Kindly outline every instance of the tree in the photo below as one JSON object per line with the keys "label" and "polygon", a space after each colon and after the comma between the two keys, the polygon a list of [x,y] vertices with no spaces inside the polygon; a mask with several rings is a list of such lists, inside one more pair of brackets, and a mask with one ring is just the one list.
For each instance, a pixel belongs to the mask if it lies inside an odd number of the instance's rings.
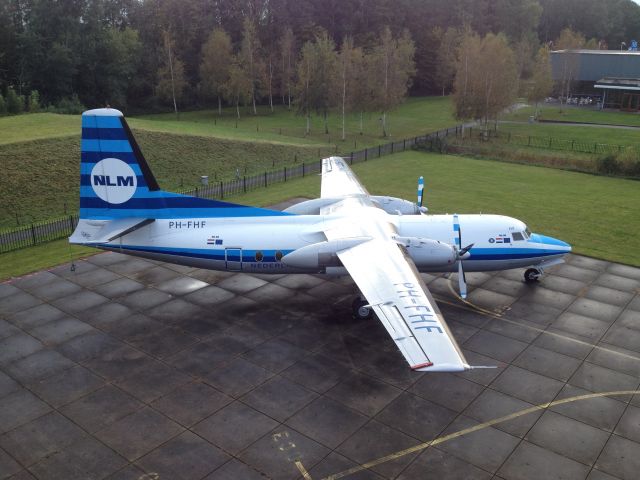
{"label": "tree", "polygon": [[27,105],[29,113],[34,113],[39,111],[40,109],[40,99],[39,92],[36,90],[32,90],[30,93],[28,100],[28,105]]}
{"label": "tree", "polygon": [[256,104],[256,99],[264,82],[265,74],[265,66],[259,57],[261,48],[254,22],[248,18],[245,18],[241,48],[238,57],[240,64],[251,84],[251,98],[253,109],[253,114],[257,115]]}
{"label": "tree", "polygon": [[6,112],[6,105],[5,100],[1,93],[0,94],[0,115],[4,115]]}
{"label": "tree", "polygon": [[362,58],[363,54],[361,48],[354,48],[353,38],[349,37],[344,38],[337,60],[338,74],[335,78],[335,87],[332,88],[335,101],[334,104],[341,106],[342,124],[342,140],[346,139],[346,128],[345,123],[346,113],[351,112],[354,104],[354,93],[358,88],[358,70],[362,65]]}
{"label": "tree", "polygon": [[224,92],[225,86],[229,79],[233,56],[231,40],[228,34],[222,28],[216,28],[211,34],[202,49],[202,61],[200,65],[200,88],[204,95],[208,97],[217,97],[218,103],[218,114],[222,115],[222,99]]}
{"label": "tree", "polygon": [[[295,68],[294,63],[294,48],[295,38],[292,29],[289,27],[285,27],[279,43],[281,59],[280,82],[280,92],[282,96],[282,102],[287,104],[289,109],[291,109],[291,105],[293,78]],[[287,101],[285,103],[285,97]]]}
{"label": "tree", "polygon": [[387,137],[386,119],[387,113],[401,103],[405,97],[415,70],[414,56],[415,50],[414,44],[410,37],[409,33],[405,30],[399,38],[394,39],[389,28],[385,27],[381,36],[381,42],[373,50],[371,59],[373,63],[373,68],[371,72],[373,81],[373,89],[375,93],[375,106],[382,114],[382,130],[383,136]]}
{"label": "tree", "polygon": [[476,34],[470,32],[465,35],[462,41],[456,73],[454,102],[456,119],[480,119],[484,121],[485,127],[490,119],[497,119],[498,114],[504,109],[512,104],[516,97],[517,73],[514,56],[504,35],[487,34],[484,38],[480,39]]}
{"label": "tree", "polygon": [[549,47],[544,46],[537,52],[532,80],[532,86],[527,97],[529,102],[535,102],[536,106],[535,116],[538,117],[538,106],[539,102],[544,100],[551,92],[553,85],[553,81],[551,73],[550,56]]}
{"label": "tree", "polygon": [[156,86],[156,91],[159,98],[164,101],[173,103],[175,114],[178,115],[178,103],[181,99],[187,84],[185,77],[183,62],[176,57],[174,45],[169,33],[165,32],[163,36],[164,48],[163,47],[164,59],[161,66],[158,70],[158,82]]}
{"label": "tree", "polygon": [[236,106],[237,118],[240,119],[240,111],[239,106],[241,102],[246,103],[253,98],[253,85],[250,78],[247,75],[237,56],[234,55],[229,70],[229,74],[227,82],[223,85],[223,95],[226,100]]}
{"label": "tree", "polygon": [[456,52],[459,45],[461,32],[458,29],[450,27],[443,33],[439,27],[435,27],[434,32],[435,36],[440,38],[440,44],[436,52],[436,82],[444,97],[446,90],[451,89],[456,69]]}
{"label": "tree", "polygon": [[554,48],[560,50],[566,50],[560,56],[560,82],[561,96],[560,94],[561,105],[566,102],[571,94],[571,89],[575,75],[579,65],[579,57],[573,50],[583,48],[586,42],[585,38],[582,34],[575,32],[569,28],[565,28],[561,33],[559,37],[554,44]]}
{"label": "tree", "polygon": [[298,82],[296,86],[296,94],[299,113],[304,114],[307,120],[306,133],[310,133],[310,116],[312,110],[323,115],[325,133],[328,133],[327,115],[332,103],[331,87],[335,76],[337,56],[335,50],[335,44],[326,31],[321,31],[315,38],[313,42],[308,42],[303,46],[301,59],[298,65]]}
{"label": "tree", "polygon": [[24,97],[16,93],[13,87],[9,87],[7,90],[6,101],[6,109],[9,114],[18,114],[23,112],[24,108]]}

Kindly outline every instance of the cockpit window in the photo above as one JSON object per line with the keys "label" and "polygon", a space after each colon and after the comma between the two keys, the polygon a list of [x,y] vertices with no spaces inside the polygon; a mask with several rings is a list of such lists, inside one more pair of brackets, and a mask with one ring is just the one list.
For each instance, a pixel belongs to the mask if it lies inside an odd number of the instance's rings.
{"label": "cockpit window", "polygon": [[524,239],[522,233],[518,232],[512,232],[512,234],[514,241],[523,241]]}
{"label": "cockpit window", "polygon": [[525,236],[528,240],[531,236],[531,232],[528,227],[527,227],[525,231]]}

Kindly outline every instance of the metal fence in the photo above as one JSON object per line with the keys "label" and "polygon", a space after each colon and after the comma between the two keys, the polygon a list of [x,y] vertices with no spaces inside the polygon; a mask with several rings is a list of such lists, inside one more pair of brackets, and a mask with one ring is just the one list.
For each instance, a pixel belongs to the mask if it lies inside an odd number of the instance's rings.
{"label": "metal fence", "polygon": [[[212,184],[178,192],[182,194],[203,198],[222,199],[275,184],[321,172],[322,160],[293,165],[249,176],[239,177],[233,180],[217,182]],[[40,222],[10,230],[0,232],[0,254],[70,236],[75,228],[78,220],[78,215],[69,215],[61,218]],[[452,135],[457,135],[463,130],[460,125],[421,136],[417,136],[340,155],[352,164],[411,149],[414,145],[427,142],[431,139],[443,138]]]}
{"label": "metal fence", "polygon": [[[471,127],[464,129],[457,127],[455,133],[456,139],[464,141],[468,140],[475,141],[488,142],[497,141],[508,144],[555,150],[571,151],[580,153],[599,154],[614,154],[623,151],[626,147],[622,145],[607,144],[571,139],[541,136],[513,134],[509,132],[498,131],[494,130],[475,129]],[[446,151],[446,143],[452,143],[448,140],[439,143],[432,135],[428,146],[426,147],[432,150]]]}

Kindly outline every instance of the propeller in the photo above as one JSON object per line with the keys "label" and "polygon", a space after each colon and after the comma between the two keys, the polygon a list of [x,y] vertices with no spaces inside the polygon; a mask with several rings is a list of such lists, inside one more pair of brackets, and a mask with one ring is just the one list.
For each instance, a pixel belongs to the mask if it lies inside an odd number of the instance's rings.
{"label": "propeller", "polygon": [[419,212],[422,213],[426,213],[428,210],[428,208],[423,206],[423,201],[424,181],[424,177],[420,176],[418,181],[417,200],[417,204],[416,204]]}
{"label": "propeller", "polygon": [[456,251],[458,259],[458,275],[460,296],[465,299],[467,295],[467,290],[466,279],[463,267],[463,259],[469,256],[468,252],[473,247],[473,243],[463,248],[461,247],[462,243],[461,229],[458,214],[453,214],[454,240],[454,247]]}

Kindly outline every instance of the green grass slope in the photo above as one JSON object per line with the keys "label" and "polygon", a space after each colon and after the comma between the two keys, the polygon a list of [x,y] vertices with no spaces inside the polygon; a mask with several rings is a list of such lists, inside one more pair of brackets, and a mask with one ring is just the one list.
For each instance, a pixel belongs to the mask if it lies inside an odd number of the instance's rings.
{"label": "green grass slope", "polygon": [[[224,140],[216,138],[142,131],[133,131],[161,187],[168,190],[197,187],[201,175],[209,175],[211,182],[233,178],[238,169],[241,175],[250,175],[297,162],[313,161],[332,152],[325,146],[318,147]],[[16,227],[17,223],[26,224],[70,213],[75,213],[78,207],[80,144],[79,135],[68,137],[44,139],[5,145],[0,145],[0,160],[3,170],[0,180],[0,228]]]}
{"label": "green grass slope", "polygon": [[[616,125],[640,126],[640,114],[633,112],[626,112],[607,110],[602,111],[596,110],[590,107],[565,107],[561,109],[559,105],[544,105],[539,108],[539,118],[546,120],[562,121],[569,122],[582,122],[599,124]],[[531,106],[516,110],[504,118],[510,120],[528,121],[529,117],[535,114],[535,107]]]}
{"label": "green grass slope", "polygon": [[79,115],[64,115],[49,113],[36,113],[13,116],[0,117],[0,145],[25,141],[43,139],[61,137],[80,134],[81,122]]}

